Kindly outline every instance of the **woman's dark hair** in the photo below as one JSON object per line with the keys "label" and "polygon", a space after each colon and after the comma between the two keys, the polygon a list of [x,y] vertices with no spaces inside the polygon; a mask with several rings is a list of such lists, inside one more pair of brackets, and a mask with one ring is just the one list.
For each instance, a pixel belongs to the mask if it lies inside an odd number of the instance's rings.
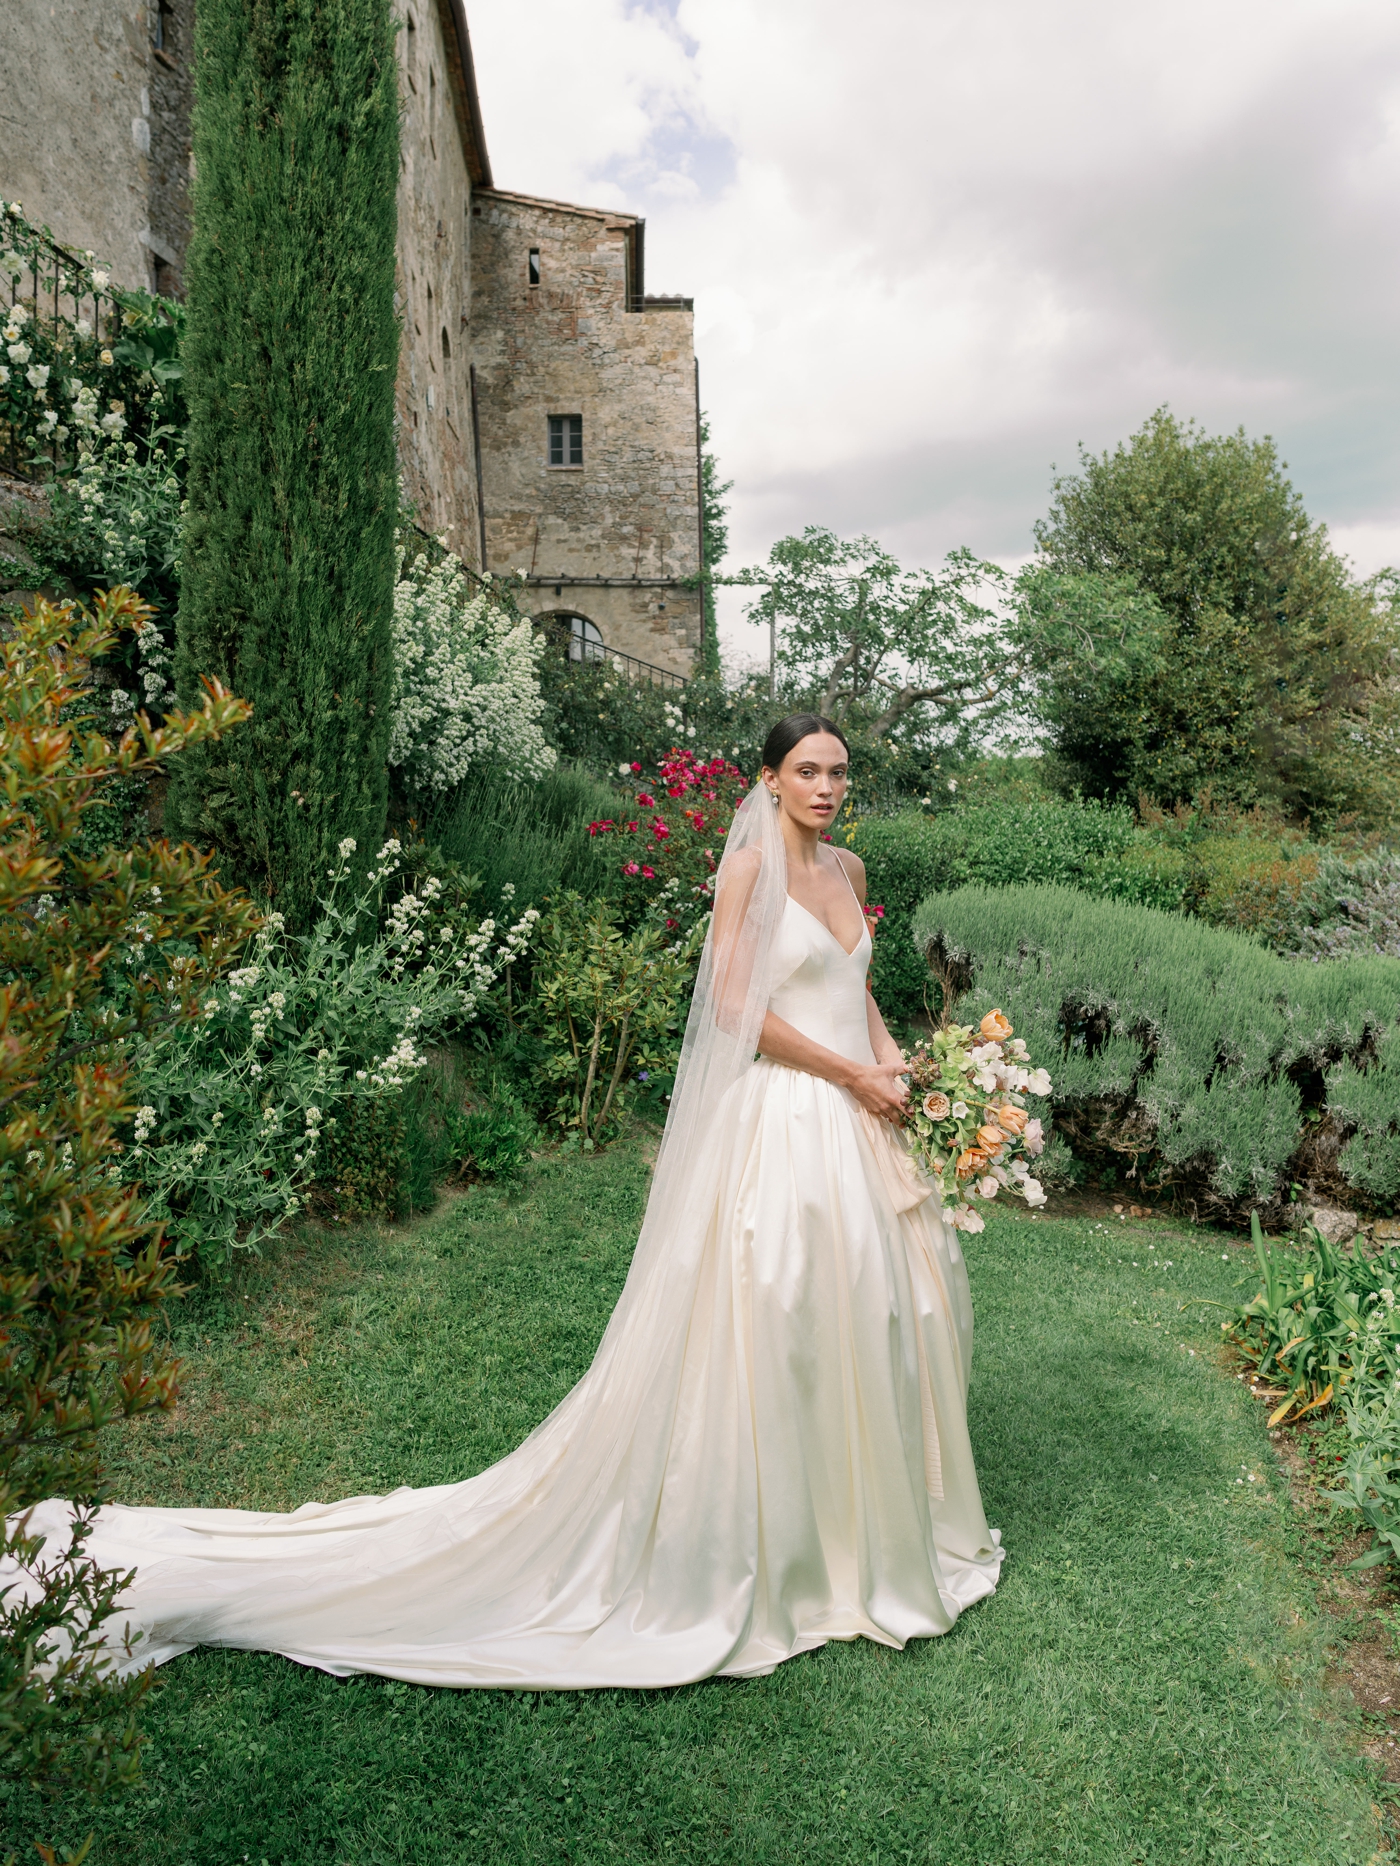
{"label": "woman's dark hair", "polygon": [[816,734],[828,734],[838,739],[849,754],[849,745],[839,727],[831,719],[812,713],[798,713],[782,719],[773,726],[766,737],[761,754],[761,766],[777,771],[793,748],[804,738]]}

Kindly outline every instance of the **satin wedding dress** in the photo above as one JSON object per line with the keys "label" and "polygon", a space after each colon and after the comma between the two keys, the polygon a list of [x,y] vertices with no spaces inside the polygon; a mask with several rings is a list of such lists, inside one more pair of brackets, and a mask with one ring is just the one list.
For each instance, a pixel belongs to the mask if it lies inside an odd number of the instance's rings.
{"label": "satin wedding dress", "polygon": [[[503,1462],[464,1482],[273,1513],[106,1506],[87,1549],[103,1567],[137,1571],[107,1634],[124,1671],[207,1644],[275,1652],[334,1674],[370,1672],[430,1685],[550,1688],[673,1686],[712,1675],[756,1676],[828,1640],[861,1636],[892,1646],[948,1631],[962,1609],[995,1590],[1002,1551],[983,1514],[965,1420],[973,1316],[958,1242],[894,1132],[832,1083],[753,1056],[752,1017],[736,1024],[728,1087],[687,1136],[702,1155],[659,1167],[637,1262],[592,1368],[547,1420]],[[791,897],[766,824],[767,907],[748,906],[761,934],[745,988],[803,1034],[848,1057],[873,1063],[864,1006],[869,934],[851,951]],[[68,1506],[53,1501],[34,1510],[36,1531],[65,1529]],[[702,967],[702,1018],[723,997]],[[142,1636],[128,1656],[118,1648],[122,1631]]]}

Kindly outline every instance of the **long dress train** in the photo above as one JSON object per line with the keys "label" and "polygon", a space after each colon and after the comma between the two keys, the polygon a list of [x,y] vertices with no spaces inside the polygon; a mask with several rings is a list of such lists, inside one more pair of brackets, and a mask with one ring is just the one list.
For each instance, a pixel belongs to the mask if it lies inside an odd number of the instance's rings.
{"label": "long dress train", "polygon": [[[751,1056],[709,1125],[711,1155],[689,1182],[695,1245],[652,1273],[620,1308],[589,1373],[512,1455],[468,1481],[275,1513],[109,1506],[101,1510],[88,1552],[104,1567],[137,1570],[111,1628],[142,1635],[124,1670],[208,1644],[273,1651],[331,1673],[373,1672],[425,1684],[540,1688],[672,1686],[714,1674],[755,1676],[824,1641],[862,1636],[891,1646],[948,1631],[961,1610],[995,1589],[1003,1551],[984,1516],[965,1425],[972,1319],[966,1270],[953,1233],[893,1132],[827,1081]],[[869,935],[848,954],[822,922],[784,895],[770,944],[770,1008],[805,1035],[850,1058],[872,1062],[863,995]],[[69,1507],[55,1500],[32,1513],[37,1532],[65,1529]]]}

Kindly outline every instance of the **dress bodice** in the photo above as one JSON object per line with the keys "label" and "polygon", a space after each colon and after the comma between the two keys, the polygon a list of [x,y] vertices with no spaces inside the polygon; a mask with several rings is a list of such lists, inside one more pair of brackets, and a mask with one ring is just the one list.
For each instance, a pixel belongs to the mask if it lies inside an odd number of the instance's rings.
{"label": "dress bodice", "polygon": [[865,998],[865,983],[870,951],[870,934],[864,928],[856,948],[848,954],[825,925],[789,895],[778,933],[774,954],[774,984],[768,1009],[808,1038],[841,1055],[866,1064],[875,1061],[869,1038]]}

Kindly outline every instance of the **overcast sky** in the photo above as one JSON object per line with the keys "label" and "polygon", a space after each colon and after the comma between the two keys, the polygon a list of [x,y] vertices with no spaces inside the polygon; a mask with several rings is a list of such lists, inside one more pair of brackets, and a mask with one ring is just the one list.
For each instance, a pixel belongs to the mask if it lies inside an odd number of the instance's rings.
{"label": "overcast sky", "polygon": [[[1363,573],[1400,559],[1400,9],[1393,0],[922,0],[467,0],[487,139],[497,185],[647,215],[647,289],[694,295],[703,396],[722,469],[733,481],[730,567],[762,558],[773,540],[810,522],[873,535],[910,565],[931,564],[960,543],[1008,563],[1025,557],[1053,468],[1126,437],[1161,403],[1214,429],[1273,434],[1307,503]],[[750,634],[731,614],[724,632],[737,648]]]}

